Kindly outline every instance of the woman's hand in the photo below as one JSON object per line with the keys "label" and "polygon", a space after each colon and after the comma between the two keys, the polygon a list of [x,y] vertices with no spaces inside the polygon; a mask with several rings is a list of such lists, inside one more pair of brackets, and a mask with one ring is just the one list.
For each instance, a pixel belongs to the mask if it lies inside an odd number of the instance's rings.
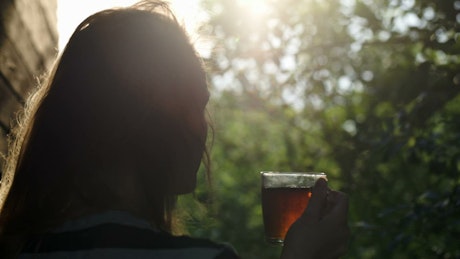
{"label": "woman's hand", "polygon": [[312,191],[312,195],[307,208],[299,219],[293,223],[288,232],[284,241],[284,245],[281,258],[285,259],[298,258],[338,258],[346,253],[350,233],[347,220],[348,206],[348,198],[346,194],[328,189],[327,182],[323,179],[319,179],[316,183]]}

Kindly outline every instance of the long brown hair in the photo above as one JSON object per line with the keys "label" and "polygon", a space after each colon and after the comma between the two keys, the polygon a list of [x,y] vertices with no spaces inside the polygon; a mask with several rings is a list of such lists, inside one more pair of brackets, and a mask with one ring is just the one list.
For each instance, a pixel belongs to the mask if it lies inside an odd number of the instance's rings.
{"label": "long brown hair", "polygon": [[[172,135],[182,131],[181,118],[165,111],[165,107],[187,105],[186,109],[197,106],[197,111],[206,105],[208,95],[205,76],[199,59],[184,30],[179,24],[166,3],[159,1],[144,1],[130,7],[106,10],[90,16],[77,27],[47,81],[30,98],[17,132],[10,148],[1,183],[0,204],[0,243],[2,247],[17,251],[30,235],[42,233],[70,218],[86,213],[119,208],[120,192],[116,190],[125,175],[114,167],[128,167],[125,173],[134,174],[144,195],[142,212],[133,211],[149,219],[158,227],[167,231],[173,231],[172,221],[176,195],[168,190],[168,165],[181,162],[174,160],[174,150],[169,150],[170,142],[177,137]],[[122,162],[129,157],[128,164]]]}

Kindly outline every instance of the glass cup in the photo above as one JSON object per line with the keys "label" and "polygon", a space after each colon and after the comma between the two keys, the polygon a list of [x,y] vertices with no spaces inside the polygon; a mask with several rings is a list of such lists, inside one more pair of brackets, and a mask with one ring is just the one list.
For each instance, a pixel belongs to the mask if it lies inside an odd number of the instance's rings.
{"label": "glass cup", "polygon": [[321,172],[261,172],[262,190],[262,206],[266,240],[270,243],[282,245],[286,234],[293,222],[299,218],[307,206],[311,195],[311,190],[317,179],[322,178],[327,179],[325,174]]}

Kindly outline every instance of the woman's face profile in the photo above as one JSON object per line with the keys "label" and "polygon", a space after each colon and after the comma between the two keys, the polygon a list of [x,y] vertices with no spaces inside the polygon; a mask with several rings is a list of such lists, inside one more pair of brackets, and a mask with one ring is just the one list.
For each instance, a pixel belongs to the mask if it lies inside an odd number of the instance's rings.
{"label": "woman's face profile", "polygon": [[168,142],[169,145],[168,150],[170,150],[171,162],[170,171],[168,172],[170,181],[168,188],[172,193],[177,194],[190,193],[196,188],[196,180],[197,174],[205,149],[207,133],[207,127],[208,127],[205,115],[205,106],[203,106],[199,109],[184,108],[179,114],[172,115],[175,116],[179,116],[180,119],[168,134],[172,134],[171,141]]}

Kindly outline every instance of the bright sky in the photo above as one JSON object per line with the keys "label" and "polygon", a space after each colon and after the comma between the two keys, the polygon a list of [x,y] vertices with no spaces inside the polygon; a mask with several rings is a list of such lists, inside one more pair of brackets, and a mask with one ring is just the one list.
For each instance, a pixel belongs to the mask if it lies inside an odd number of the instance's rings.
{"label": "bright sky", "polygon": [[[59,44],[59,49],[62,49],[65,45],[76,27],[88,16],[98,11],[113,7],[127,6],[137,2],[137,0],[80,0],[76,1],[72,0],[58,0],[58,20]],[[178,20],[184,24],[193,40],[194,41],[200,42],[199,37],[195,34],[199,23],[206,19],[206,15],[199,7],[199,0],[170,0],[171,7],[175,13]],[[197,43],[197,48],[199,52],[206,52],[206,47],[202,44]]]}

